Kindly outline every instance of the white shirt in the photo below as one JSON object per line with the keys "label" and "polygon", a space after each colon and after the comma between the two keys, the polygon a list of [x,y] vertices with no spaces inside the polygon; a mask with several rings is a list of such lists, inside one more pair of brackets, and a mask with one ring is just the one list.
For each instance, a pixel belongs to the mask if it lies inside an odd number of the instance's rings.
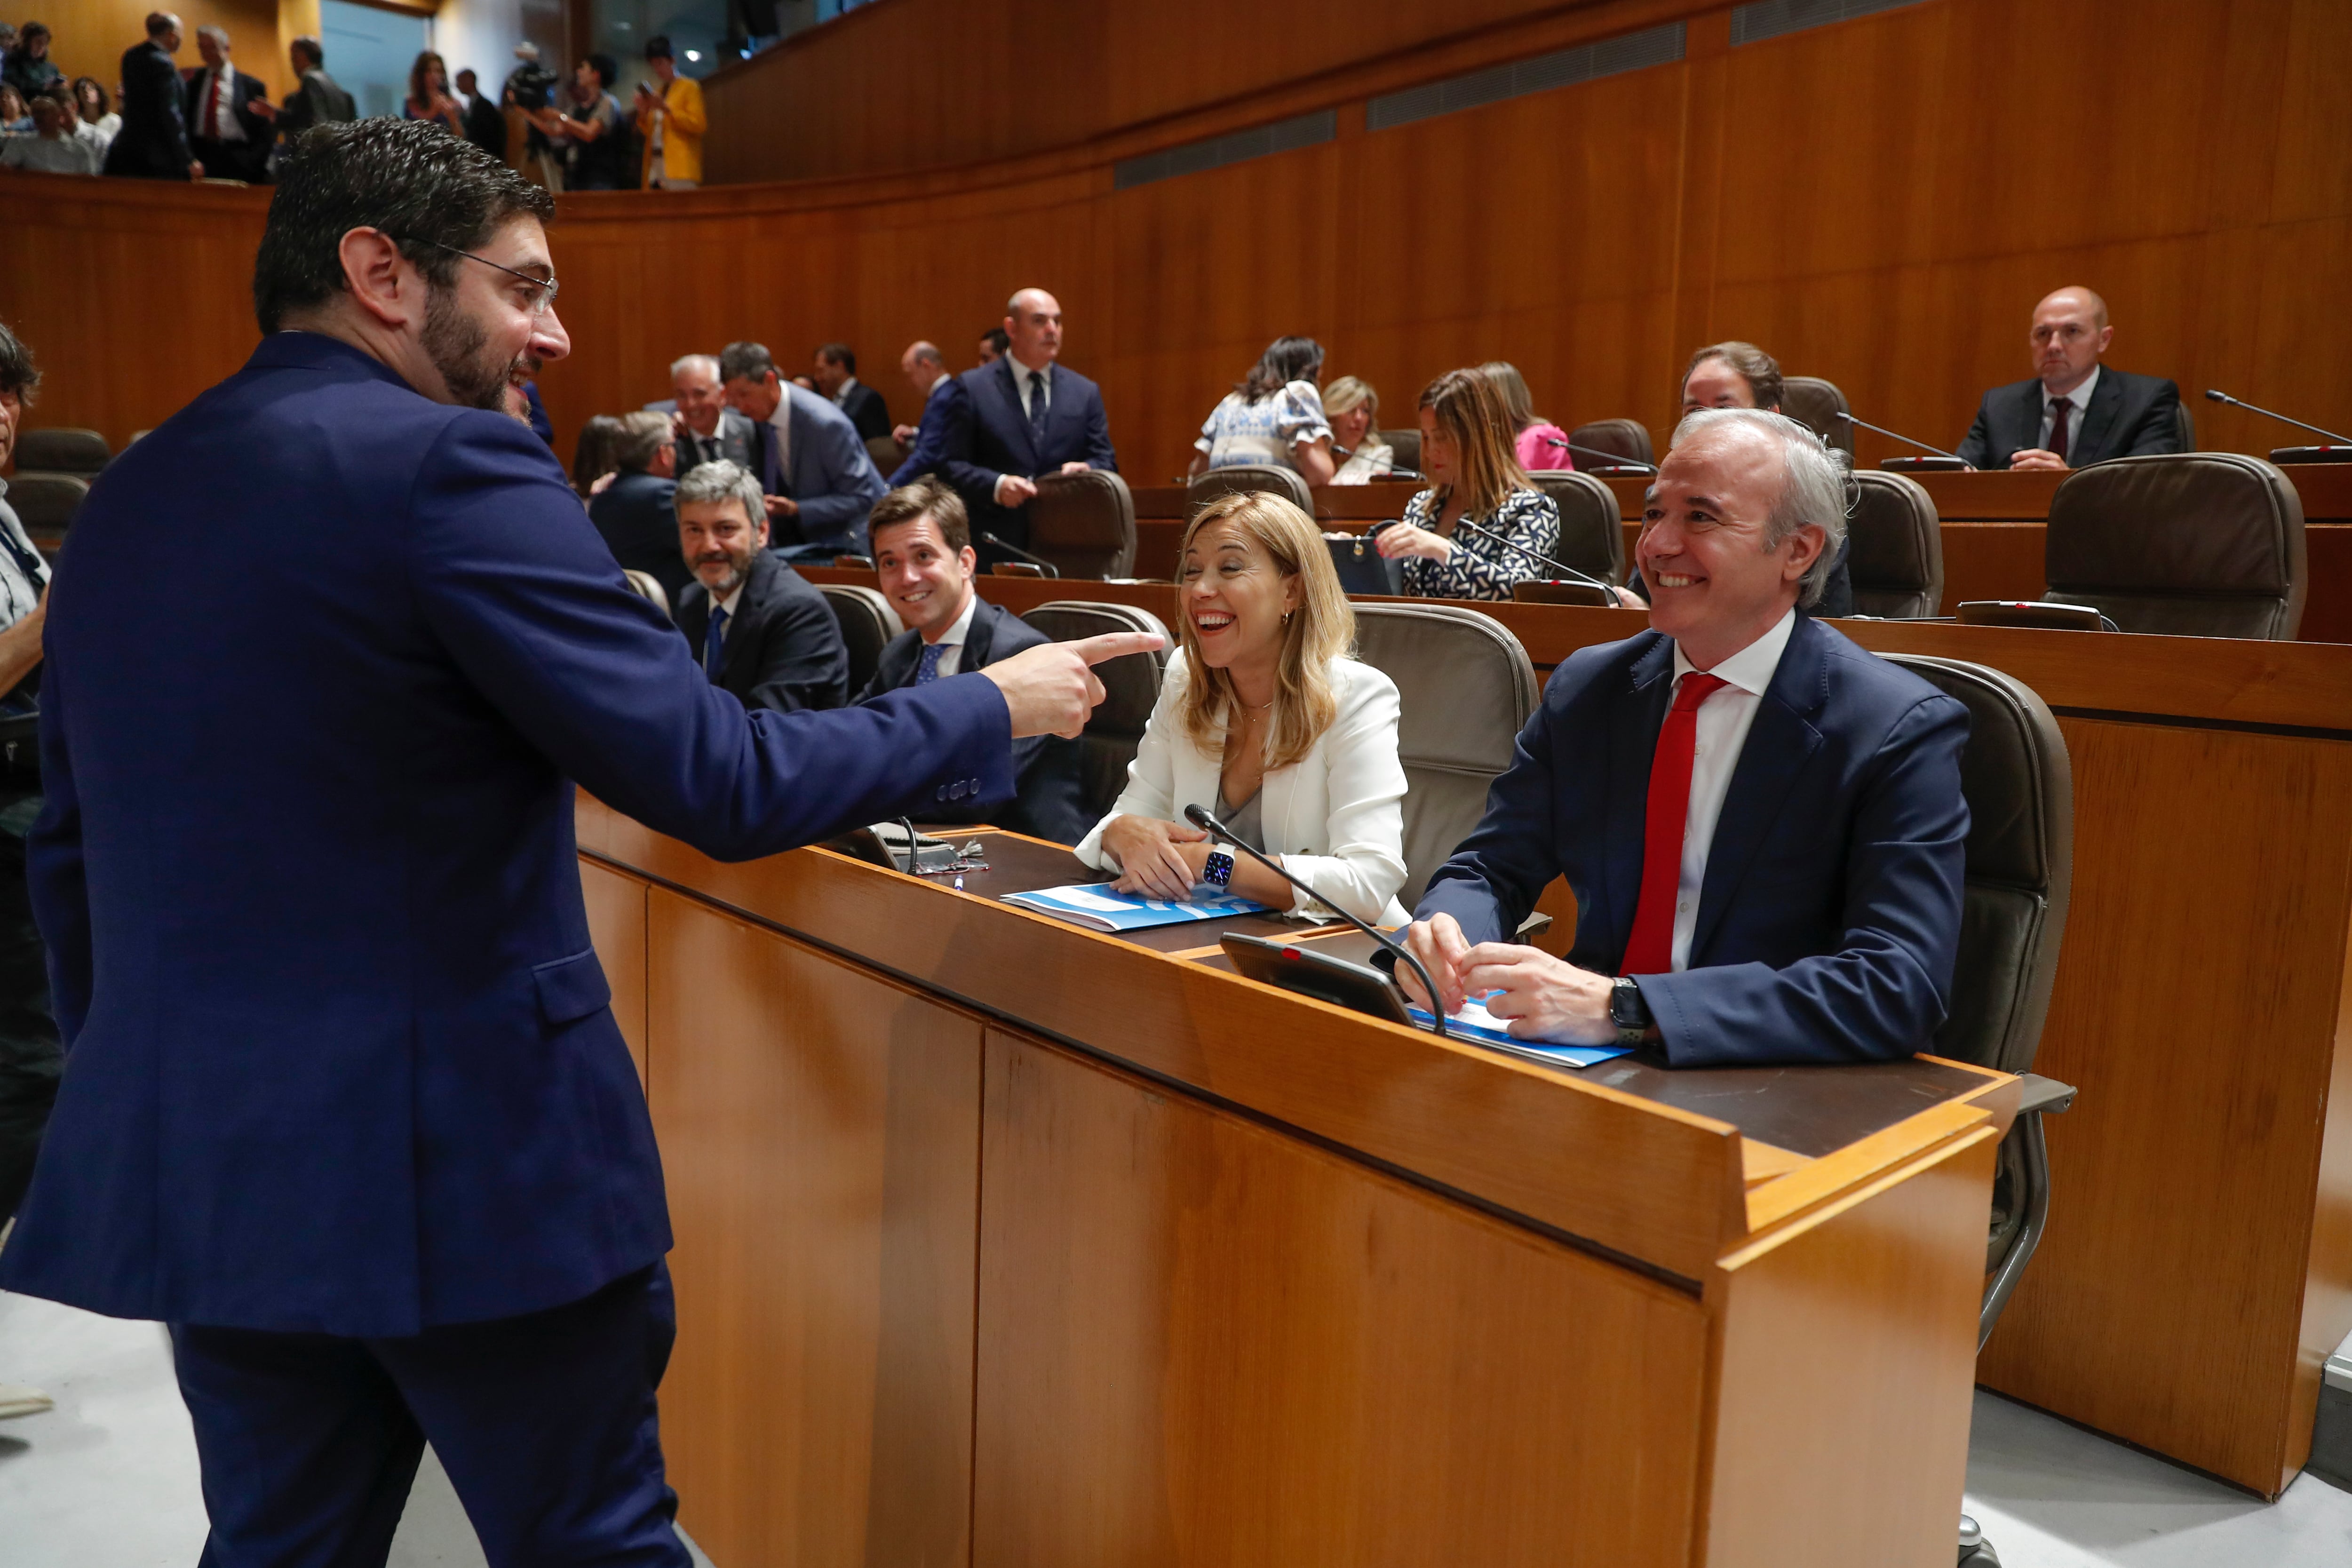
{"label": "white shirt", "polygon": [[[1711,843],[1738,762],[1764,692],[1768,689],[1793,631],[1795,613],[1791,608],[1765,634],[1708,671],[1728,683],[1704,699],[1696,713],[1695,751],[1671,950],[1671,969],[1677,973],[1687,969]],[[1696,669],[1676,642],[1674,658],[1675,684],[1678,690],[1683,677]]]}
{"label": "white shirt", "polygon": [[[0,529],[16,546],[14,552],[0,546],[0,628],[13,626],[34,609],[47,580],[46,569],[37,552],[11,508],[0,499]],[[18,554],[34,563],[39,576],[30,575],[18,564]],[[5,480],[0,480],[0,498],[5,497],[7,486]]]}
{"label": "white shirt", "polygon": [[[1005,357],[1012,370],[1024,416],[1034,419],[1031,408],[1031,386],[1029,379],[1034,368],[1024,363],[1009,352]],[[1035,373],[1043,375],[1042,388],[1045,397],[1045,406],[1050,410],[1053,398],[1052,389],[1054,363],[1049,361],[1045,366],[1035,368]]]}
{"label": "white shirt", "polygon": [[10,135],[0,139],[0,165],[59,174],[94,175],[101,172],[101,157],[95,143],[76,135],[61,135],[52,139],[35,134]]}
{"label": "white shirt", "polygon": [[216,125],[199,126],[197,132],[223,142],[243,142],[247,140],[245,130],[235,114],[236,68],[232,61],[226,61],[217,72],[207,69],[200,75],[196,103],[199,121],[211,106],[215,78],[218,77],[220,96]]}
{"label": "white shirt", "polygon": [[853,375],[845,378],[839,388],[832,396],[831,401],[838,407],[845,407],[846,402],[853,389],[859,384],[856,377]]}
{"label": "white shirt", "polygon": [[749,581],[750,573],[747,569],[742,579],[734,589],[724,596],[713,600],[715,611],[724,613],[728,617],[727,632],[731,635],[735,607]]}
{"label": "white shirt", "polygon": [[2095,364],[2090,374],[2082,384],[2061,398],[2053,398],[2044,388],[2038,447],[2044,450],[2050,449],[2056,405],[2062,401],[2073,405],[2068,419],[2068,457],[2070,463],[2100,374],[2100,367]]}
{"label": "white shirt", "polygon": [[980,600],[976,591],[968,587],[967,604],[959,617],[933,646],[940,649],[937,671],[939,678],[945,679],[961,671],[961,656]]}

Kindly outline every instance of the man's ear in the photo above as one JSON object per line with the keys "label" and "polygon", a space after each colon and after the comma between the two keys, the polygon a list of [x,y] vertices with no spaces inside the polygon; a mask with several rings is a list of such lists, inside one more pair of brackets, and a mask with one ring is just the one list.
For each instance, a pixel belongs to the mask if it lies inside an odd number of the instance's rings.
{"label": "man's ear", "polygon": [[1819,524],[1805,524],[1790,535],[1788,541],[1793,547],[1784,567],[1784,581],[1798,581],[1820,558],[1826,549],[1827,531]]}
{"label": "man's ear", "polygon": [[971,545],[965,545],[959,552],[958,558],[961,570],[967,578],[976,575],[977,568],[976,550]]}
{"label": "man's ear", "polygon": [[763,550],[768,547],[770,537],[770,524],[763,506],[754,526],[756,545],[755,550]]}
{"label": "man's ear", "polygon": [[377,228],[362,226],[346,231],[338,247],[350,297],[363,312],[383,326],[396,330],[423,322],[426,283],[415,266],[401,254],[396,241]]}

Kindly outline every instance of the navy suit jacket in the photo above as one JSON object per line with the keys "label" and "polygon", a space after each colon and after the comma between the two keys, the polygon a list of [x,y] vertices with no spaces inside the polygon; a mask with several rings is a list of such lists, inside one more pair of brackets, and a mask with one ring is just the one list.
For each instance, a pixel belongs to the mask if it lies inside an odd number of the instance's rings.
{"label": "navy suit jacket", "polygon": [[1100,393],[1095,383],[1057,363],[1051,373],[1048,416],[1043,442],[1034,438],[1013,378],[1018,363],[1008,354],[960,376],[965,397],[950,409],[945,458],[940,469],[965,500],[974,535],[990,531],[1024,548],[1030,538],[1025,508],[1002,508],[994,500],[996,480],[1006,473],[1031,479],[1057,471],[1065,462],[1083,461],[1095,469],[1118,470]]}
{"label": "navy suit jacket", "polygon": [[829,544],[845,552],[865,553],[867,548],[866,516],[886,491],[880,475],[850,420],[824,396],[785,382],[784,397],[769,424],[784,421],[788,437],[783,474],[776,472],[777,447],[769,430],[753,429],[754,458],[766,495],[790,495],[799,505],[798,518],[772,520],[772,543],[781,548],[800,544]]}
{"label": "navy suit jacket", "polygon": [[[1036,837],[1076,846],[1101,816],[1086,803],[1083,778],[1083,745],[1079,740],[1041,735],[1013,742],[1013,758],[1017,780],[1014,798],[995,806],[931,805],[921,815],[927,822],[987,823]],[[975,671],[1052,639],[1004,608],[981,599],[967,629],[959,672]],[[922,647],[919,632],[908,630],[887,644],[878,658],[876,673],[856,700],[870,701],[885,693],[913,686]]]}
{"label": "navy suit jacket", "polygon": [[[729,460],[751,472],[755,469],[752,453],[754,433],[751,421],[732,408],[723,408],[718,426],[711,437],[682,436],[677,438],[677,472],[682,476],[705,461]],[[674,401],[662,412],[676,413]]]}
{"label": "navy suit jacket", "polygon": [[[2118,457],[2181,452],[2180,399],[2175,382],[2102,367],[2089,405],[2069,440],[2066,460],[2072,468]],[[2044,391],[2038,377],[1987,392],[1971,428],[1955,454],[1979,469],[2007,469],[2016,451],[2038,447]]]}
{"label": "navy suit jacket", "polygon": [[940,469],[946,457],[949,430],[954,416],[954,405],[965,396],[960,379],[944,375],[929,395],[920,416],[914,447],[906,460],[886,479],[887,488],[894,489]]}
{"label": "navy suit jacket", "polygon": [[[1925,1049],[1946,1015],[1960,927],[1969,816],[1958,771],[1969,721],[1959,702],[1801,613],[1744,743],[1711,844],[1686,971],[1638,980],[1674,1067],[1887,1060]],[[1432,879],[1415,916],[1452,913],[1469,942],[1507,941],[1555,877],[1566,877],[1579,902],[1571,963],[1600,973],[1617,974],[1631,934],[1642,879],[1649,771],[1673,687],[1673,641],[1654,632],[1576,652],[1554,672],[1477,828]]]}
{"label": "navy suit jacket", "polygon": [[141,42],[124,52],[121,64],[122,123],[109,148],[103,172],[109,175],[186,180],[193,158],[185,114],[185,89],[172,56],[153,42]]}
{"label": "navy suit jacket", "polygon": [[[840,625],[823,595],[773,552],[763,550],[752,558],[748,577],[726,627],[718,683],[749,708],[766,708],[780,711],[842,707],[848,698],[849,660]],[[711,616],[708,589],[696,580],[675,601],[675,618],[694,658],[701,659]]]}
{"label": "navy suit jacket", "polygon": [[[628,589],[544,444],[506,416],[429,402],[375,360],[325,336],[287,331],[109,466],[79,513],[48,607],[41,737],[46,807],[28,841],[28,878],[69,1058],[29,1194],[0,1265],[0,1286],[123,1317],[352,1336],[396,1336],[572,1302],[660,1258],[671,1244],[651,1122],[588,931],[574,841],[572,780],[646,825],[725,860],[760,857],[907,810],[956,787],[991,801],[1013,793],[1008,711],[994,684],[975,676],[826,713],[751,712],[709,684],[668,620]],[[230,452],[244,453],[235,485],[189,488],[184,477]],[[287,517],[325,520],[324,548],[283,549]]]}
{"label": "navy suit jacket", "polygon": [[684,558],[675,503],[676,481],[643,472],[619,472],[603,492],[587,499],[587,515],[622,568],[647,572],[661,584],[674,610],[694,577]]}

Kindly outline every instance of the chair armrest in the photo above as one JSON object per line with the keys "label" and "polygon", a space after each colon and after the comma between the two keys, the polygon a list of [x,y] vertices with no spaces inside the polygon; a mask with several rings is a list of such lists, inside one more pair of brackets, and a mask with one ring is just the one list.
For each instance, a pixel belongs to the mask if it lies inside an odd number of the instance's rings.
{"label": "chair armrest", "polygon": [[2016,1110],[2019,1116],[2042,1112],[2053,1113],[2062,1112],[2070,1108],[2077,1091],[2074,1087],[2035,1074],[2028,1073],[2021,1076],[2021,1100]]}

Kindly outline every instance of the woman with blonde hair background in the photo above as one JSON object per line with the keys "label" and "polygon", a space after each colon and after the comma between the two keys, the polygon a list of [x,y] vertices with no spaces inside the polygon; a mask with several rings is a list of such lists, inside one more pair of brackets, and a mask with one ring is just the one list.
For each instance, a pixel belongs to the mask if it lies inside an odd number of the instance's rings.
{"label": "woman with blonde hair background", "polygon": [[[1328,905],[1377,923],[1400,926],[1408,918],[1395,899],[1405,879],[1401,807],[1407,783],[1398,754],[1399,694],[1386,675],[1353,658],[1354,618],[1316,523],[1289,500],[1253,491],[1223,497],[1205,507],[1186,530],[1181,556],[1179,641],[1121,796],[1076,851],[1090,867],[1117,872],[1119,890],[1181,900],[1207,887],[1299,913]],[[1315,890],[1312,901],[1254,861],[1219,847],[1182,819],[1187,805],[1201,805]]]}
{"label": "woman with blonde hair background", "polygon": [[1346,485],[1362,484],[1390,475],[1394,466],[1394,450],[1381,439],[1378,425],[1379,398],[1376,391],[1367,381],[1349,375],[1332,383],[1323,391],[1323,403],[1336,447],[1349,451],[1330,482]]}
{"label": "woman with blonde hair background", "polygon": [[[1412,497],[1402,522],[1381,529],[1375,540],[1382,556],[1402,560],[1402,575],[1407,594],[1441,598],[1507,600],[1517,581],[1542,578],[1559,543],[1559,520],[1555,501],[1535,488],[1514,453],[1515,431],[1498,389],[1484,371],[1463,369],[1441,374],[1421,395],[1422,466],[1433,486]],[[1465,521],[1481,531],[1456,532]]]}

